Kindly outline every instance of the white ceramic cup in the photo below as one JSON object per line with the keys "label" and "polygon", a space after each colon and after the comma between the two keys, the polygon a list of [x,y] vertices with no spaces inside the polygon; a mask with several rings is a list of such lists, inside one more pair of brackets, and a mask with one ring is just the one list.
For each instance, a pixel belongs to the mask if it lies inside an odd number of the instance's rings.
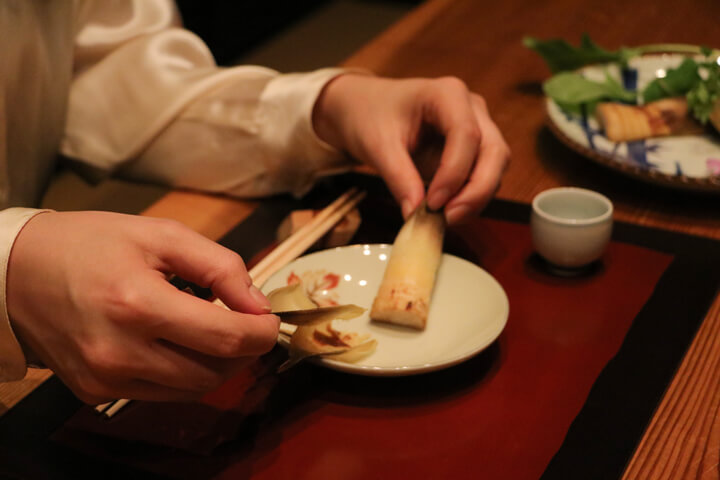
{"label": "white ceramic cup", "polygon": [[532,204],[531,229],[534,248],[542,257],[553,265],[565,268],[578,268],[588,265],[601,257],[610,239],[613,220],[613,206],[610,200],[602,194],[590,190],[571,187],[561,187],[543,191],[534,198]]}

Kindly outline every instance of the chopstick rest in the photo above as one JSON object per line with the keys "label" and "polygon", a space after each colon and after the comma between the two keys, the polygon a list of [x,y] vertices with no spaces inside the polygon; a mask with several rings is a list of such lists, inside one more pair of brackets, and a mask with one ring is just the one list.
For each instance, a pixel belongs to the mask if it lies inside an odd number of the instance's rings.
{"label": "chopstick rest", "polygon": [[[360,214],[358,209],[354,208],[329,231],[310,247],[313,248],[331,248],[348,244],[360,226],[361,220]],[[301,228],[312,221],[313,219],[321,211],[317,210],[306,209],[304,210],[294,210],[285,218],[278,228],[276,236],[279,242],[283,242]]]}

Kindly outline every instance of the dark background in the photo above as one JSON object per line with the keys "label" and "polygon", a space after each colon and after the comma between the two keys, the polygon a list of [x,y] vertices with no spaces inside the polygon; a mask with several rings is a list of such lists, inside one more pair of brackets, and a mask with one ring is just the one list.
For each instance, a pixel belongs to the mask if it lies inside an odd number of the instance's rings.
{"label": "dark background", "polygon": [[[227,65],[233,63],[240,57],[297,22],[306,18],[329,4],[343,2],[336,0],[271,0],[249,1],[212,0],[208,1],[186,0],[176,0],[186,27],[200,36],[209,46],[219,64]],[[412,7],[422,2],[418,0],[355,0],[356,3],[381,6],[386,4]]]}

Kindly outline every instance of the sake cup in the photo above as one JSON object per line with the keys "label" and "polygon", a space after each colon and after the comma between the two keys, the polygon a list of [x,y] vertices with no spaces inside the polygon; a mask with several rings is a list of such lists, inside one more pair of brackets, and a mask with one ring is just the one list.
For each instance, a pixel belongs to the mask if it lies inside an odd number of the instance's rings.
{"label": "sake cup", "polygon": [[534,198],[532,204],[531,227],[533,245],[537,253],[553,266],[569,269],[576,269],[585,267],[600,259],[610,239],[613,220],[613,206],[610,200],[600,193],[585,189],[570,187],[561,187],[543,191]]}

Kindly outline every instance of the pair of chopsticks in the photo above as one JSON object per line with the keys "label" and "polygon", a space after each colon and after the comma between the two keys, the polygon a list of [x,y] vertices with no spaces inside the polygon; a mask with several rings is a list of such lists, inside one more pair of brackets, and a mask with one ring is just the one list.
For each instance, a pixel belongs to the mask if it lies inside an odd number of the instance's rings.
{"label": "pair of chopsticks", "polygon": [[[252,268],[249,272],[254,284],[260,286],[273,274],[281,268],[298,257],[328,232],[364,198],[367,193],[354,187],[344,193],[314,217],[312,221],[302,227],[273,250]],[[112,417],[116,414],[132,400],[121,399],[96,406],[95,410],[108,418]],[[213,303],[225,308],[229,308],[217,298]]]}
{"label": "pair of chopsticks", "polygon": [[299,229],[254,266],[249,272],[254,284],[260,286],[275,272],[302,254],[336,225],[364,198],[366,193],[354,187],[347,191],[315,216],[311,221]]}

